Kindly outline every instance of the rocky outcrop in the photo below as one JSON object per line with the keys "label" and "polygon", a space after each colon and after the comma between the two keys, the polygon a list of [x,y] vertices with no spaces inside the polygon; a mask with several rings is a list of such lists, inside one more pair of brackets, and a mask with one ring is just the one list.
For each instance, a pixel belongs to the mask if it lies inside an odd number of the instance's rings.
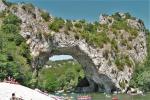
{"label": "rocky outcrop", "polygon": [[[34,7],[30,13],[27,11],[23,9],[24,4],[18,4],[20,5],[15,5],[16,9],[14,11],[14,7],[10,7],[6,9],[8,9],[22,20],[22,22],[20,34],[26,39],[26,41],[30,48],[31,54],[33,58],[33,62],[32,67],[36,69],[40,66],[43,66],[48,59],[52,56],[57,54],[58,55],[66,54],[68,55],[72,55],[82,66],[85,72],[86,77],[89,82],[89,87],[85,88],[84,91],[95,90],[95,88],[98,88],[97,91],[100,91],[103,86],[108,93],[117,88],[121,89],[122,90],[127,88],[132,75],[135,62],[143,62],[147,54],[146,42],[145,35],[144,26],[136,20],[130,19],[127,22],[129,26],[134,28],[138,28],[138,35],[130,40],[130,33],[125,31],[126,30],[116,30],[121,34],[117,35],[113,34],[112,30],[108,30],[106,34],[110,39],[111,40],[115,39],[118,48],[118,52],[113,51],[111,47],[113,47],[111,43],[104,44],[102,48],[91,45],[83,38],[76,39],[74,34],[66,34],[64,31],[60,32],[55,32],[48,28],[48,23],[49,23],[53,20],[52,16],[49,22],[46,22],[43,19],[40,15],[41,13],[39,9],[35,7]],[[120,59],[120,56],[127,56],[127,59],[131,61],[133,63],[131,64],[126,64],[121,66],[125,67],[121,70],[119,70],[115,61],[118,55]],[[109,16],[101,16],[101,20],[102,19],[100,22],[101,25],[106,24],[111,27],[115,19],[113,17]],[[129,45],[121,45],[123,44],[122,40],[127,40],[128,44]],[[1,9],[0,10],[5,10],[1,6],[5,6],[1,3],[1,5],[0,5]],[[121,13],[120,16],[125,17],[125,15]],[[130,44],[130,50],[128,47]]]}
{"label": "rocky outcrop", "polygon": [[1,11],[5,10],[7,6],[1,1],[3,0],[0,0],[0,11]]}

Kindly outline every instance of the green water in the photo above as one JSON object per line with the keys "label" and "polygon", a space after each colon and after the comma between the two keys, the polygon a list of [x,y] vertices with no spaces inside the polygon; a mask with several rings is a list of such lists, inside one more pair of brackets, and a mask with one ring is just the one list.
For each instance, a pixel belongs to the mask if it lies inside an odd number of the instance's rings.
{"label": "green water", "polygon": [[150,100],[150,93],[148,93],[142,96],[140,95],[135,95],[133,96],[125,94],[111,95],[108,97],[106,97],[106,95],[102,93],[98,93],[84,94],[69,93],[66,94],[64,93],[62,94],[56,94],[60,96],[60,95],[66,97],[72,97],[72,99],[70,100],[78,100],[76,98],[79,96],[88,95],[92,97],[92,100],[112,100],[113,97],[117,97],[118,99],[119,100]]}

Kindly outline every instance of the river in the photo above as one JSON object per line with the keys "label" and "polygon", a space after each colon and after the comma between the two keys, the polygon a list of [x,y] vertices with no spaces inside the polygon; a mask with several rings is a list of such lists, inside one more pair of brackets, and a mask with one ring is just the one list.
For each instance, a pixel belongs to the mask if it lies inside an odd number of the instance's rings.
{"label": "river", "polygon": [[119,100],[150,100],[150,93],[144,94],[143,96],[139,95],[135,95],[131,96],[133,95],[122,94],[114,95],[106,96],[106,94],[102,93],[97,93],[83,94],[69,93],[64,93],[60,94],[55,94],[57,95],[67,97],[71,97],[72,99],[70,100],[77,100],[77,97],[80,96],[86,95],[87,96],[88,95],[92,97],[92,100],[112,100],[113,97],[117,97],[118,99]]}

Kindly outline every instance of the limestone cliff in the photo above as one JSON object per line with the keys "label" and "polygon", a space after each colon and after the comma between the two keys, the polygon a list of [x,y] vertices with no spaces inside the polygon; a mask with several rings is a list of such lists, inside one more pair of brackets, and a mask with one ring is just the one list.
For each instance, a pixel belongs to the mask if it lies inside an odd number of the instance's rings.
{"label": "limestone cliff", "polygon": [[[77,29],[75,26],[76,23],[79,23],[79,21],[70,21],[73,25],[71,30],[66,31],[63,26],[57,31],[53,31],[48,25],[56,20],[51,16],[49,16],[49,20],[46,22],[42,16],[43,11],[38,8],[31,5],[23,4],[14,4],[10,6],[5,5],[3,2],[0,2],[0,11],[4,10],[8,10],[20,18],[22,21],[20,34],[26,39],[26,43],[29,45],[31,53],[33,60],[32,67],[36,69],[40,66],[43,66],[48,59],[52,56],[56,54],[68,54],[73,56],[82,66],[85,72],[86,78],[88,79],[90,86],[83,89],[79,91],[94,91],[98,87],[99,92],[103,86],[107,92],[111,92],[114,89],[118,88],[124,91],[128,86],[136,63],[142,63],[147,56],[147,52],[145,32],[145,28],[143,23],[139,19],[133,18],[127,14],[123,13],[117,13],[117,15],[101,15],[97,28],[94,30],[101,35],[105,34],[108,40],[107,43],[105,39],[101,46],[98,46],[93,43],[89,43],[84,37],[80,36],[82,31],[82,26]],[[123,27],[124,24],[128,28]],[[97,38],[94,39],[91,41],[95,41]],[[68,21],[64,21],[65,24]],[[95,25],[94,23],[90,25]],[[119,18],[115,16],[119,16]]]}

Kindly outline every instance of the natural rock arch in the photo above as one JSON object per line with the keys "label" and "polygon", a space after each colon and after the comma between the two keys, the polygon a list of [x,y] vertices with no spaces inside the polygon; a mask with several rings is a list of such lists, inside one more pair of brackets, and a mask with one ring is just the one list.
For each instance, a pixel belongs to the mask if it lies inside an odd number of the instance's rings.
{"label": "natural rock arch", "polygon": [[[82,66],[85,72],[87,78],[90,84],[90,88],[93,89],[93,84],[95,84],[99,86],[104,85],[106,92],[110,93],[113,88],[116,87],[122,89],[121,84],[125,82],[126,82],[124,88],[125,90],[127,88],[133,72],[134,63],[133,65],[129,67],[130,66],[125,65],[123,70],[122,71],[118,70],[116,65],[114,61],[116,57],[116,53],[115,52],[111,52],[111,45],[110,43],[106,44],[104,44],[103,48],[99,48],[91,45],[87,43],[85,39],[81,38],[76,39],[74,34],[67,34],[63,31],[64,32],[57,32],[51,31],[48,27],[48,23],[44,21],[44,20],[41,16],[41,10],[35,7],[29,12],[24,10],[22,7],[25,4],[14,5],[17,7],[8,7],[0,1],[0,7],[2,7],[3,9],[0,8],[0,11],[7,9],[8,11],[8,9],[14,14],[19,17],[22,21],[20,34],[26,39],[26,41],[30,48],[31,54],[33,59],[32,61],[32,65],[33,69],[38,70],[38,67],[43,66],[50,56],[57,54],[68,54],[73,56]],[[142,62],[145,58],[147,54],[146,42],[144,29],[144,25],[135,20],[128,19],[127,21],[129,26],[132,26],[139,29],[137,37],[131,41],[131,43],[134,48],[130,50],[126,49],[125,47],[121,47],[119,43],[122,41],[118,39],[117,45],[119,46],[119,50],[120,50],[118,54],[128,55],[130,60],[139,62]],[[101,19],[100,24],[110,23],[109,22],[110,16],[101,16]],[[113,33],[108,31],[107,35],[111,38],[111,37],[115,37]],[[107,50],[109,50],[107,59],[104,54],[106,49]],[[123,31],[125,30],[118,30],[123,34],[128,34],[130,33]],[[125,15],[124,14],[120,14],[120,16],[124,17]],[[49,22],[51,22],[52,19],[51,18]]]}
{"label": "natural rock arch", "polygon": [[[80,63],[85,73],[86,79],[87,79],[89,83],[89,87],[84,87],[81,89],[80,87],[80,91],[78,88],[77,91],[84,92],[93,92],[97,90],[97,91],[101,91],[101,86],[105,86],[104,87],[107,93],[111,93],[112,90],[115,89],[115,84],[113,82],[107,75],[103,74],[99,74],[97,66],[94,64],[92,60],[88,55],[81,47],[83,47],[86,43],[87,47],[89,45],[84,41],[86,40],[77,40],[71,36],[67,35],[63,33],[56,33],[50,40],[48,39],[49,42],[47,42],[49,45],[49,51],[40,53],[33,61],[33,66],[35,66],[35,69],[39,67],[37,66],[42,66],[50,59],[48,58],[54,55],[70,55]],[[40,47],[39,45],[38,47]]]}

